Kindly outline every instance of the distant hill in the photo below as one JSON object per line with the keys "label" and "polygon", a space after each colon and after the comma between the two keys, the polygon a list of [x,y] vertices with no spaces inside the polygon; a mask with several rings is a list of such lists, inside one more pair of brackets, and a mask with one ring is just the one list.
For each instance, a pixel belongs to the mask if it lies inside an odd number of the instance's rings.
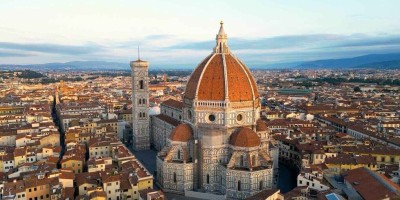
{"label": "distant hill", "polygon": [[299,65],[303,63],[304,62],[290,62],[286,63],[279,63],[261,64],[249,64],[247,65],[249,68],[257,70],[262,69],[290,69]]}
{"label": "distant hill", "polygon": [[394,53],[392,54],[372,54],[356,57],[351,58],[335,59],[320,60],[305,62],[297,66],[303,68],[377,68],[381,68],[380,65],[383,64],[389,65],[393,68],[400,68],[400,66],[395,63],[400,60],[400,53]]}
{"label": "distant hill", "polygon": [[[248,65],[252,69],[333,69],[346,69],[350,68],[357,69],[362,68],[385,69],[400,69],[400,53],[393,53],[391,54],[371,54],[352,58],[332,59],[321,60],[302,62],[274,63],[276,64],[254,64]],[[23,65],[12,65],[0,64],[0,70],[21,70],[25,69],[46,71],[49,70],[82,71],[92,70],[95,71],[130,70],[129,63],[124,63],[101,61],[71,61],[73,62],[59,63],[33,64]],[[176,70],[189,69],[183,66],[179,67],[158,65],[152,65],[150,70]]]}
{"label": "distant hill", "polygon": [[44,70],[130,70],[129,64],[127,63],[108,62],[106,61],[71,61],[73,62],[59,63],[51,63],[39,64],[17,65],[0,65],[0,69],[7,69],[14,70],[23,69]]}
{"label": "distant hill", "polygon": [[95,69],[117,69],[121,70],[126,69],[126,70],[130,69],[129,64],[127,63],[108,62],[106,61],[71,61],[73,62],[59,63],[49,63],[40,65],[40,66],[45,67],[55,67],[59,68],[62,67],[66,68],[67,67],[77,69],[75,68]]}
{"label": "distant hill", "polygon": [[377,62],[365,64],[357,66],[356,68],[366,68],[383,69],[400,69],[400,60],[395,60],[391,61]]}

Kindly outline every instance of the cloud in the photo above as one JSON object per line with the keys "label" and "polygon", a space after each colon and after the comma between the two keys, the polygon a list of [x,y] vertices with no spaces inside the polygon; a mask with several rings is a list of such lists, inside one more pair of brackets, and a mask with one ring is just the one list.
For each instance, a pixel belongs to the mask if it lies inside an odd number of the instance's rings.
{"label": "cloud", "polygon": [[16,52],[0,51],[0,57],[25,57],[32,56],[32,54],[24,53]]}
{"label": "cloud", "polygon": [[138,46],[142,46],[154,48],[160,48],[171,43],[176,43],[178,39],[177,38],[176,36],[170,35],[165,35],[159,34],[161,35],[150,35],[145,37],[133,39],[128,41],[119,42],[114,44],[113,43],[114,47],[121,48],[126,48],[130,49],[135,48]]}
{"label": "cloud", "polygon": [[[389,35],[377,35],[355,34],[348,35],[332,34],[312,34],[308,35],[292,35],[250,39],[244,38],[228,38],[228,44],[231,50],[246,62],[257,65],[265,63],[303,61],[333,58],[351,57],[376,53],[391,53],[400,51],[400,37]],[[211,40],[209,41],[201,41],[181,43],[166,47],[164,51],[171,50],[204,50],[206,49],[211,50],[215,42]]]}
{"label": "cloud", "polygon": [[[334,48],[341,47],[364,47],[388,45],[400,45],[400,36],[370,36],[362,34],[343,35],[327,34],[311,34],[309,35],[297,35],[281,36],[266,38],[249,39],[243,38],[229,38],[228,43],[231,49],[236,50],[250,49],[255,50],[276,50],[297,48],[314,49]],[[214,45],[215,41],[211,41],[190,42],[173,45],[165,48],[169,49],[211,49]]]}
{"label": "cloud", "polygon": [[167,39],[175,37],[172,35],[166,35],[160,34],[158,35],[150,35],[146,37],[145,36],[145,40],[154,40]]}
{"label": "cloud", "polygon": [[337,45],[332,46],[334,47],[371,47],[375,46],[400,45],[400,36],[388,36],[386,37],[376,37],[362,38],[345,42]]}
{"label": "cloud", "polygon": [[[197,41],[189,41],[173,35],[151,35],[145,37],[124,41],[104,41],[98,44],[94,43],[87,43],[80,45],[65,45],[46,43],[28,43],[28,44],[5,42],[0,42],[0,55],[3,61],[7,57],[26,57],[34,53],[34,59],[41,63],[56,61],[91,60],[116,61],[124,63],[136,58],[136,49],[138,45],[140,46],[141,56],[153,64],[175,66],[196,66],[207,54],[211,53],[215,44],[215,40]],[[228,43],[232,51],[247,64],[250,66],[259,66],[264,64],[305,61],[336,58],[353,57],[368,54],[400,52],[400,37],[386,34],[375,35],[357,34],[346,35],[334,34],[309,34],[307,35],[292,35],[258,38],[229,38]],[[9,60],[14,61],[15,59],[10,58]],[[6,51],[1,52],[2,49]]]}
{"label": "cloud", "polygon": [[[229,38],[228,41],[229,46],[233,49],[278,49],[299,46],[303,46],[312,45],[329,41],[337,41],[342,40],[344,36],[340,35],[326,34],[314,34],[310,35],[297,35],[281,36],[266,38],[249,39],[243,38]],[[169,46],[168,48],[175,49],[211,49],[214,45],[215,41],[210,40],[210,41],[191,42]]]}
{"label": "cloud", "polygon": [[24,52],[32,52],[47,53],[52,54],[73,55],[82,55],[89,54],[101,51],[103,48],[100,46],[95,44],[79,45],[81,46],[53,44],[47,43],[28,43],[24,44],[20,43],[2,42],[0,42],[0,49],[18,50]]}

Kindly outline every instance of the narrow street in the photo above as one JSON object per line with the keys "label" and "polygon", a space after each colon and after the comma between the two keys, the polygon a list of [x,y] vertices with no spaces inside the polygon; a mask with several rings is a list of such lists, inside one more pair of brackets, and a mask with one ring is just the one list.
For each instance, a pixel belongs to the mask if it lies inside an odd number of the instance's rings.
{"label": "narrow street", "polygon": [[[63,156],[65,152],[65,133],[62,131],[60,123],[60,122],[59,118],[58,120],[55,104],[52,109],[52,111],[51,115],[53,119],[53,121],[58,128],[58,130],[60,134],[60,143],[61,149],[60,156],[59,159],[60,157],[60,161]],[[60,167],[59,165],[58,167]]]}
{"label": "narrow street", "polygon": [[278,187],[283,194],[288,192],[294,188],[297,184],[297,172],[291,168],[283,164],[279,164],[279,172]]}

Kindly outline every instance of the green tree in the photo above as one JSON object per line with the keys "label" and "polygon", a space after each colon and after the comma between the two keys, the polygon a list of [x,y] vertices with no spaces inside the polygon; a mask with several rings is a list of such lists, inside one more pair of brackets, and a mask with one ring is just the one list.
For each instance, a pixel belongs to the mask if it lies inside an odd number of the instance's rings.
{"label": "green tree", "polygon": [[362,92],[362,89],[361,91],[360,86],[359,88],[358,86],[354,88],[354,92]]}

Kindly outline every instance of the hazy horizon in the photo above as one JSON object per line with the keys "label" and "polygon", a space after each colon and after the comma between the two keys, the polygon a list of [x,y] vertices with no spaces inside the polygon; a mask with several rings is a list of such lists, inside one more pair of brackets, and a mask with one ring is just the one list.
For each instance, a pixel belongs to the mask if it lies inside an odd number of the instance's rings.
{"label": "hazy horizon", "polygon": [[400,6],[399,1],[344,1],[326,2],[304,1],[299,2],[279,1],[254,1],[250,4],[242,1],[197,1],[193,2],[183,1],[92,1],[56,1],[46,0],[32,1],[0,1],[0,64],[35,64],[76,61],[104,61],[126,63],[137,58],[137,46],[141,47],[141,57],[150,61],[153,66],[189,65],[194,66],[212,51],[215,35],[218,31],[220,19],[225,22],[225,29],[229,38],[228,42],[232,52],[250,66],[265,65],[275,63],[285,63],[351,57],[369,54],[400,52],[400,27],[398,23],[400,16],[396,9]]}

